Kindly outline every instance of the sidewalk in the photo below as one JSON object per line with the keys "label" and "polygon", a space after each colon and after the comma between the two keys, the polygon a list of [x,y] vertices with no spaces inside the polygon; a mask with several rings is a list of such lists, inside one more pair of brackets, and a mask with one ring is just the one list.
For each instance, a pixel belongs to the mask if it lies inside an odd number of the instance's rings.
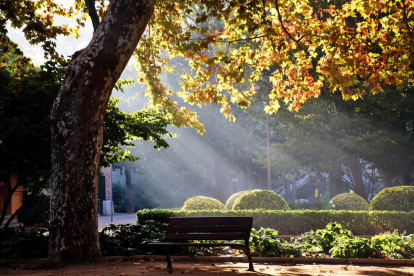
{"label": "sidewalk", "polygon": [[136,213],[131,214],[121,213],[114,213],[113,216],[113,220],[111,223],[111,216],[104,216],[100,215],[98,219],[98,225],[99,231],[106,227],[110,224],[136,224]]}

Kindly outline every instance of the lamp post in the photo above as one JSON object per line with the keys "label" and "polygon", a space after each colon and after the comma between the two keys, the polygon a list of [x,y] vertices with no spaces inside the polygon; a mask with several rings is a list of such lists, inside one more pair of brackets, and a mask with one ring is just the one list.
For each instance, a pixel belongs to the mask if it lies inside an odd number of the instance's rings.
{"label": "lamp post", "polygon": [[[270,151],[271,146],[270,139],[270,128],[269,113],[266,112],[266,121],[267,141],[267,160],[268,180],[268,189],[272,191],[271,174],[271,170]],[[269,84],[264,80],[260,77],[259,80],[260,83],[264,84],[265,88],[264,90],[266,94],[266,105],[269,105],[269,88],[271,88],[270,84]],[[259,86],[258,86],[254,88],[257,91],[261,91],[263,87]]]}

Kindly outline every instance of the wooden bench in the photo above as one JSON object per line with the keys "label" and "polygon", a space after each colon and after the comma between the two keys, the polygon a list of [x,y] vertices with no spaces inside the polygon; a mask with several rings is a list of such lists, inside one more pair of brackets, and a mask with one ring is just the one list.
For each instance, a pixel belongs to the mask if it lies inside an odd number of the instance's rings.
{"label": "wooden bench", "polygon": [[[162,248],[166,251],[166,257],[168,265],[167,268],[172,269],[171,259],[169,252],[169,247],[188,247],[192,246],[197,247],[205,247],[228,246],[235,249],[242,250],[248,258],[249,264],[248,271],[254,271],[252,260],[249,247],[249,239],[253,222],[253,217],[185,217],[183,218],[171,218],[169,223],[164,242],[152,243],[147,244],[150,246],[158,246]],[[245,244],[234,244],[227,242],[218,242],[216,241],[224,241],[243,240]],[[196,240],[207,241],[215,241],[217,242],[199,243],[191,242]]]}

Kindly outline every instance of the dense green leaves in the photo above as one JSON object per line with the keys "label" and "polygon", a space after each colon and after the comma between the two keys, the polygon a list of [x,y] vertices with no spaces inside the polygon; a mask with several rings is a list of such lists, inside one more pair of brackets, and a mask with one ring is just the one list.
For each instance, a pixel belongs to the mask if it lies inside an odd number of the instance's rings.
{"label": "dense green leaves", "polygon": [[145,224],[145,220],[151,220],[160,221],[166,223],[170,217],[191,217],[214,216],[249,216],[253,217],[253,227],[258,228],[263,227],[277,229],[280,235],[299,235],[314,229],[323,229],[328,224],[332,222],[337,222],[345,229],[349,230],[355,235],[374,235],[386,232],[398,231],[400,233],[406,232],[409,233],[414,232],[414,212],[371,211],[351,211],[319,210],[320,211],[309,210],[278,211],[257,209],[259,210],[233,210],[224,212],[216,210],[210,211],[203,210],[195,211],[177,211],[169,210],[155,209],[153,210],[141,210],[137,212],[137,219],[139,224]]}
{"label": "dense green leaves", "polygon": [[330,204],[332,203],[331,207],[337,210],[349,210],[362,211],[366,210],[366,212],[369,208],[369,204],[365,199],[358,195],[354,193],[344,193],[337,195],[331,199]]}
{"label": "dense green leaves", "polygon": [[323,229],[319,229],[314,231],[312,230],[303,234],[298,238],[294,239],[294,243],[301,246],[302,250],[309,253],[323,253],[327,254],[330,250],[334,244],[334,243],[338,237],[351,237],[352,235],[351,231],[344,229],[340,224],[336,223],[330,223]]}
{"label": "dense green leaves", "polygon": [[99,234],[99,238],[101,251],[104,256],[113,255],[134,255],[146,251],[145,244],[151,242],[162,240],[164,238],[166,229],[166,224],[152,221],[147,221],[147,223],[143,225],[117,225],[111,224],[103,229]]}
{"label": "dense green leaves", "polygon": [[170,137],[176,137],[165,129],[169,123],[165,118],[160,110],[150,109],[140,110],[130,114],[120,111],[116,104],[120,101],[117,99],[111,98],[108,104],[104,125],[104,145],[100,157],[100,165],[107,166],[114,163],[127,160],[134,161],[140,158],[137,156],[133,156],[128,149],[135,147],[133,140],[138,139],[148,140],[155,143],[154,148],[157,149],[169,147],[168,143],[163,139],[163,135],[166,135]]}
{"label": "dense green leaves", "polygon": [[224,210],[226,209],[223,203],[222,203],[216,199],[208,197],[202,196],[197,196],[187,199],[184,203],[184,205],[182,209],[183,211],[198,210]]}
{"label": "dense green leaves", "polygon": [[385,188],[376,195],[371,202],[370,206],[370,210],[378,210],[399,211],[406,211],[408,212],[414,210],[414,186],[397,186],[395,187]]}
{"label": "dense green leaves", "polygon": [[253,210],[257,209],[272,210],[288,210],[290,209],[287,203],[281,196],[276,193],[272,191],[266,190],[254,190],[249,193],[243,195],[236,200],[233,206],[233,210]]}
{"label": "dense green leaves", "polygon": [[261,228],[258,230],[252,228],[249,243],[252,256],[253,255],[263,256],[268,257],[297,257],[301,256],[301,251],[298,247],[288,244],[287,241],[277,237],[279,232],[274,229],[266,228]]}

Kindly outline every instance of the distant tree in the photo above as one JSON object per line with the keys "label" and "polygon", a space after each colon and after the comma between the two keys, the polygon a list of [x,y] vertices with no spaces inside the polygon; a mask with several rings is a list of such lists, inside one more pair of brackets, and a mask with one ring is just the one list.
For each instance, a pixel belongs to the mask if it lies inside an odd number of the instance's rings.
{"label": "distant tree", "polygon": [[[406,88],[399,92],[388,90],[380,95],[373,96],[367,95],[362,99],[352,102],[342,101],[339,96],[326,91],[317,99],[313,99],[299,111],[295,113],[280,111],[277,116],[282,126],[276,130],[285,135],[284,142],[279,145],[279,156],[289,156],[282,163],[274,162],[274,165],[281,169],[287,166],[290,167],[293,160],[302,166],[318,172],[329,172],[331,197],[344,191],[345,187],[341,177],[347,170],[352,182],[352,189],[362,197],[367,198],[369,193],[374,192],[378,187],[378,182],[391,183],[398,181],[407,181],[399,184],[410,185],[414,184],[409,176],[413,173],[412,149],[414,145],[412,124],[414,117],[414,113],[410,107],[414,99],[413,88]],[[377,182],[377,186],[366,188],[363,181],[376,171],[381,173],[381,177],[373,180]],[[264,163],[263,156],[260,160]]]}

